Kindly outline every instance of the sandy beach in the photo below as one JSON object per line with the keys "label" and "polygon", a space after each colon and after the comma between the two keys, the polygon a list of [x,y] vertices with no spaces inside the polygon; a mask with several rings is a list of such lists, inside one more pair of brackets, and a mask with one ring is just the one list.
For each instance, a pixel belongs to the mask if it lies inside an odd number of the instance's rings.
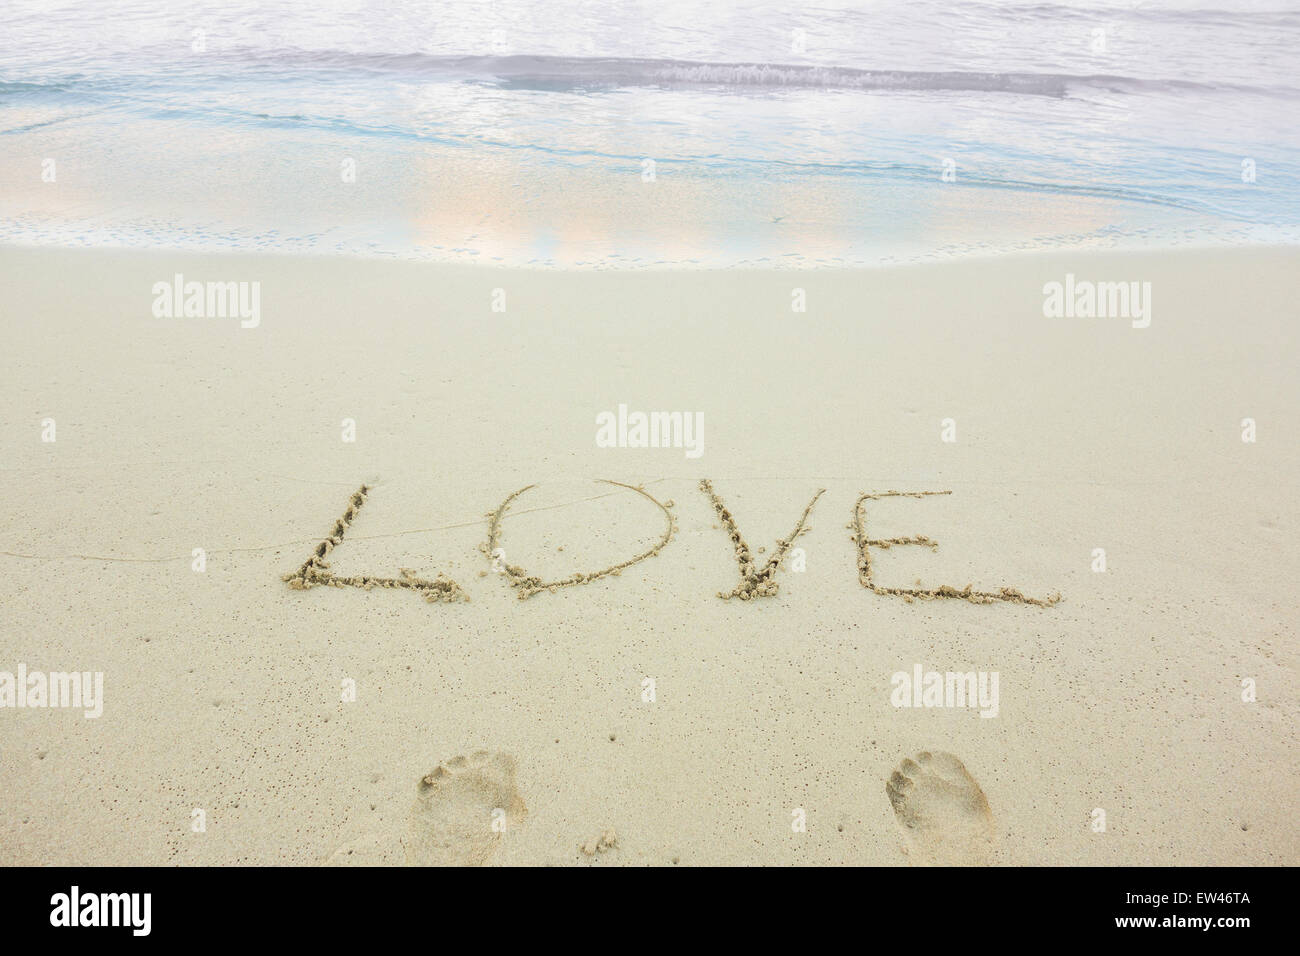
{"label": "sandy beach", "polygon": [[[1300,255],[1295,249],[1063,253],[843,271],[547,271],[324,257],[0,247],[0,314],[6,347],[0,488],[9,504],[0,533],[0,671],[102,672],[102,712],[17,706],[0,718],[0,858],[16,864],[893,864],[897,863],[1300,865],[1300,689],[1294,643],[1299,396],[1295,312]],[[1045,317],[1045,285],[1074,281],[1150,282],[1146,327],[1126,317]],[[600,447],[596,419],[620,408],[700,415],[697,448]],[[854,521],[860,497],[887,491],[952,493],[866,500],[870,538],[935,540],[871,550],[873,582],[880,588],[1013,589],[1054,606],[885,594],[863,587]],[[185,281],[259,284],[259,316],[158,317],[155,285]],[[997,708],[897,705],[895,675],[922,672],[998,674]],[[366,491],[322,575],[453,582],[465,600],[429,602],[420,588],[290,587],[364,484]],[[707,478],[761,567],[824,488],[764,595],[722,601],[742,580],[729,530],[699,483]],[[588,576],[657,546],[667,511],[674,533],[657,554],[613,574],[525,596],[511,582]],[[496,560],[487,546],[494,511],[529,484],[499,517]]]}

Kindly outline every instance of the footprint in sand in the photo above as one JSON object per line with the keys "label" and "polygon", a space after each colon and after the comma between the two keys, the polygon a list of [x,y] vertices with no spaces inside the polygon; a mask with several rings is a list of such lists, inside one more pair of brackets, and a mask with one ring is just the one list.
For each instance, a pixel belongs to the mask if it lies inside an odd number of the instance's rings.
{"label": "footprint in sand", "polygon": [[428,866],[475,866],[484,864],[508,832],[524,821],[527,810],[515,786],[515,761],[509,754],[480,751],[469,757],[459,756],[442,763],[418,782],[416,801],[410,813],[405,847],[408,864]]}
{"label": "footprint in sand", "polygon": [[910,845],[909,855],[913,863],[919,865],[989,865],[992,859],[995,832],[993,818],[984,792],[957,757],[941,751],[920,752],[914,759],[904,759],[886,782],[886,792]]}

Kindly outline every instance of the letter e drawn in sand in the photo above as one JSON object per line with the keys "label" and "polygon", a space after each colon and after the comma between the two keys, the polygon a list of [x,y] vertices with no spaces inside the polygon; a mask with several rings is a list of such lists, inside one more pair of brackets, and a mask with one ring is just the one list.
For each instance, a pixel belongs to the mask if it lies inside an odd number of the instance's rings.
{"label": "letter e drawn in sand", "polygon": [[869,548],[873,546],[886,549],[896,545],[925,545],[934,550],[938,548],[938,542],[924,536],[909,536],[884,539],[868,539],[866,529],[864,502],[889,497],[902,497],[919,498],[937,495],[950,495],[951,491],[902,492],[888,491],[876,493],[865,493],[860,496],[854,507],[853,539],[857,547],[859,580],[862,586],[878,594],[900,596],[906,601],[954,598],[977,604],[990,604],[998,601],[1047,607],[1057,604],[1062,598],[1059,593],[1044,599],[1029,597],[1012,587],[1004,587],[995,592],[975,591],[969,583],[963,590],[943,584],[935,588],[899,588],[883,587],[874,583],[872,561]]}
{"label": "letter e drawn in sand", "polygon": [[[673,504],[671,500],[666,503],[660,501],[640,487],[600,478],[599,482],[634,491],[652,502],[663,512],[666,524],[662,538],[649,549],[627,560],[594,572],[578,573],[557,581],[545,582],[536,576],[530,575],[519,566],[504,564],[502,569],[507,576],[510,586],[516,589],[520,600],[526,599],[542,591],[553,591],[562,587],[584,584],[606,576],[620,575],[623,570],[659,553],[670,542],[676,527],[675,520],[669,509]],[[500,551],[501,522],[506,512],[515,499],[537,485],[529,485],[513,493],[493,512],[488,515],[490,521],[488,542],[483,549],[490,557]]]}
{"label": "letter e drawn in sand", "polygon": [[735,597],[748,600],[758,597],[775,596],[779,588],[775,576],[785,555],[795,539],[806,532],[805,524],[812,509],[826,489],[819,489],[805,509],[793,531],[786,539],[778,539],[776,551],[761,568],[756,565],[749,547],[740,533],[733,517],[713,488],[709,479],[702,479],[699,487],[709,498],[734,545],[741,576],[739,584],[730,592],[719,592],[718,596],[726,600]]}
{"label": "letter e drawn in sand", "polygon": [[401,569],[399,578],[387,578],[364,575],[358,576],[339,576],[332,572],[326,559],[335,548],[342,543],[344,536],[364,504],[370,489],[363,483],[351,497],[347,508],[328,535],[299,569],[282,577],[293,589],[306,590],[322,584],[338,587],[357,587],[367,590],[377,587],[410,589],[421,592],[430,603],[468,601],[468,597],[458,584],[442,575],[433,580],[421,579],[408,569]]}

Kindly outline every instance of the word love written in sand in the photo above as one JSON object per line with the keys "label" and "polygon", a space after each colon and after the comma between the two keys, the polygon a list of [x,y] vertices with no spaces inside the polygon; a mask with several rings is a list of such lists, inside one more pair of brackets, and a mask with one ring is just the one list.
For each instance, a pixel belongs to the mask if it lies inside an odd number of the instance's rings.
{"label": "word love written in sand", "polygon": [[[862,494],[855,504],[851,528],[858,553],[857,566],[860,585],[878,594],[901,597],[905,600],[953,598],[979,604],[1003,602],[1049,607],[1062,600],[1059,594],[1043,599],[1028,596],[1007,586],[996,591],[975,591],[970,584],[961,589],[950,586],[904,588],[882,587],[874,582],[870,549],[920,544],[937,550],[938,542],[920,535],[875,540],[866,534],[865,502],[888,497],[920,498],[952,492],[885,492]],[[401,568],[400,577],[342,576],[333,573],[326,559],[341,543],[367,498],[370,488],[364,484],[351,496],[348,506],[331,531],[299,569],[282,577],[292,588],[305,590],[318,586],[409,589],[423,593],[429,602],[468,601],[468,596],[458,584],[442,575],[432,580],[419,578],[410,570]],[[719,592],[719,598],[749,600],[778,594],[776,575],[793,542],[807,530],[805,526],[812,509],[826,489],[819,490],[804,510],[790,536],[778,540],[775,552],[760,567],[720,496],[706,478],[700,484],[731,539],[740,573],[739,583],[729,592]],[[541,592],[588,583],[615,574],[657,554],[667,546],[676,530],[671,501],[661,502],[642,488],[608,480],[602,482],[629,490],[653,502],[664,514],[665,526],[661,539],[646,551],[610,567],[547,582],[517,566],[501,563],[498,568],[523,600]],[[535,486],[531,485],[515,491],[490,515],[488,542],[480,548],[497,565],[504,552],[500,547],[501,521],[515,500]]]}

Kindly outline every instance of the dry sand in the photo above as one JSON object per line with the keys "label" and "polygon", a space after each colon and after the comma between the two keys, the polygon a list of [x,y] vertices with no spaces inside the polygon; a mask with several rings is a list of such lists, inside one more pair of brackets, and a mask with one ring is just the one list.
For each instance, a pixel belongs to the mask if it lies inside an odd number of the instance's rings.
{"label": "dry sand", "polygon": [[[0,552],[0,670],[103,671],[104,712],[0,708],[0,862],[28,864],[437,863],[576,864],[835,863],[1300,864],[1297,658],[1297,252],[1284,250],[1052,255],[845,272],[534,272],[377,261],[7,248],[0,251],[4,359]],[[1152,282],[1153,321],[1044,318],[1042,285],[1065,276]],[[260,281],[262,320],[154,318],[151,286],[178,271],[195,280]],[[618,406],[704,413],[703,451],[596,448],[595,417]],[[999,672],[999,712],[893,707],[891,676],[914,668]],[[953,493],[866,500],[869,537],[937,540],[870,552],[879,588],[951,587],[1064,599],[1054,606],[920,599],[863,588],[853,517],[861,495],[890,490]],[[420,589],[289,586],[364,483],[366,500],[327,559],[329,576],[454,581],[470,600],[428,603]],[[602,570],[656,546],[667,528],[657,501],[669,506],[676,532],[658,554],[613,574],[520,598],[511,578],[552,582]],[[708,477],[755,561],[750,600],[718,598],[743,584],[726,526],[699,485]],[[530,484],[501,517],[497,544],[520,574],[492,572],[488,515]],[[779,571],[762,570],[819,489],[824,489]],[[806,290],[807,313],[791,313],[793,288]],[[1256,420],[1258,441],[1242,442],[1242,419]],[[341,441],[341,420],[356,420],[356,442]],[[945,418],[956,420],[956,442],[940,441]],[[505,289],[507,311],[492,312],[493,289]]]}

